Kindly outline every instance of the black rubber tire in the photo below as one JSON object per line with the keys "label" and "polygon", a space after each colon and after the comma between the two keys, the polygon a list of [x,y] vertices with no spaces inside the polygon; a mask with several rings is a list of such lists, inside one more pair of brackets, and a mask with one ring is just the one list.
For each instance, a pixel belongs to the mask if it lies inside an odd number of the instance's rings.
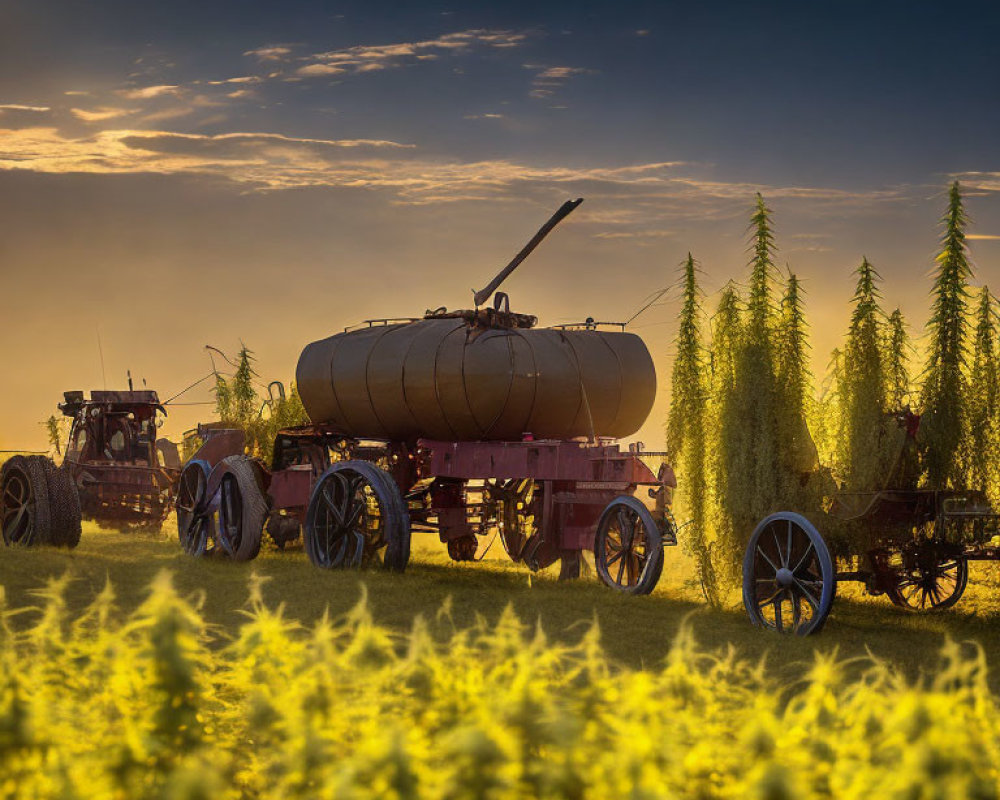
{"label": "black rubber tire", "polygon": [[[23,546],[47,545],[52,543],[51,507],[49,494],[47,474],[51,460],[42,456],[14,456],[5,462],[0,473],[0,523],[5,544]],[[26,488],[27,494],[18,506],[28,514],[27,522],[17,522],[7,517],[14,513],[8,488],[12,491]],[[16,525],[16,530],[10,529]]]}
{"label": "black rubber tire", "polygon": [[209,543],[216,537],[216,523],[215,514],[210,507],[210,499],[205,496],[211,468],[207,462],[199,459],[194,459],[187,463],[182,470],[177,483],[174,501],[179,544],[186,553],[197,558],[207,554]]}
{"label": "black rubber tire", "polygon": [[335,463],[322,474],[314,487],[308,508],[303,533],[305,548],[312,563],[321,568],[364,565],[368,559],[351,557],[331,558],[321,544],[317,530],[317,518],[321,512],[323,486],[337,473],[352,473],[362,478],[371,488],[377,498],[384,517],[384,548],[381,554],[383,567],[398,572],[404,571],[409,559],[411,534],[408,510],[398,486],[389,474],[367,461],[344,461]]}
{"label": "black rubber tire", "polygon": [[[664,554],[664,548],[660,532],[651,514],[644,504],[636,498],[628,495],[622,495],[611,501],[602,513],[596,528],[594,544],[595,567],[599,578],[603,583],[611,588],[626,594],[643,595],[651,593],[655,587],[662,573]],[[620,583],[623,576],[628,580],[623,569],[626,563],[631,564],[631,559],[627,562],[624,556],[609,559],[607,543],[610,527],[619,511],[623,512],[641,522],[645,533],[646,562],[641,568],[634,585]],[[622,564],[617,571],[617,577],[612,577],[611,572],[613,566],[609,560],[620,560]],[[629,552],[631,558],[631,545]]]}
{"label": "black rubber tire", "polygon": [[260,550],[264,526],[268,513],[268,505],[257,479],[257,469],[252,458],[240,455],[225,458],[220,465],[225,470],[220,486],[220,498],[217,540],[220,545],[215,549],[235,561],[248,561],[256,558]]}
{"label": "black rubber tire", "polygon": [[52,533],[52,544],[73,549],[79,544],[82,531],[82,518],[79,494],[71,473],[66,466],[58,467],[48,460],[47,475],[50,503],[50,518]]}

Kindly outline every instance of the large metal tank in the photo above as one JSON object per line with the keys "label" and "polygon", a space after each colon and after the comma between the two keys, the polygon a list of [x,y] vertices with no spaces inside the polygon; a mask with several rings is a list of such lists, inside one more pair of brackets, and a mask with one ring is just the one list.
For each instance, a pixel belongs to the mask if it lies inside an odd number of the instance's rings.
{"label": "large metal tank", "polygon": [[400,324],[382,325],[341,333],[308,345],[301,354],[296,370],[297,388],[313,423],[328,423],[352,437],[410,441],[420,438],[447,440],[520,440],[526,432],[537,438],[563,439],[594,436],[625,437],[639,430],[653,406],[656,387],[655,367],[645,345],[637,335],[618,331],[539,329],[476,326],[461,318],[431,318]]}

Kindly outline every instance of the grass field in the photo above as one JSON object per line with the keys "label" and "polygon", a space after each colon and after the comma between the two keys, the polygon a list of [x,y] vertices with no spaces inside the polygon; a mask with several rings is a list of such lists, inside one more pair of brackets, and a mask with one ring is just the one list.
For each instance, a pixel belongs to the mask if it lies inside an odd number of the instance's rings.
{"label": "grass field", "polygon": [[684,582],[680,554],[670,553],[668,581],[651,597],[619,597],[592,578],[567,584],[496,561],[452,565],[435,541],[419,541],[406,574],[325,572],[312,568],[302,552],[265,552],[253,565],[190,559],[166,534],[107,532],[88,525],[77,551],[5,550],[0,565],[5,597],[0,622],[0,800],[169,800],[347,800],[475,800],[649,798],[791,798],[851,800],[878,798],[1000,798],[1000,702],[985,665],[1000,658],[990,574],[977,570],[969,610],[916,618],[874,602],[843,598],[823,634],[809,639],[781,638],[751,629],[741,610],[708,610]]}
{"label": "grass field", "polygon": [[[263,595],[268,605],[284,604],[286,616],[309,624],[328,610],[336,616],[356,605],[364,587],[375,622],[395,631],[409,631],[418,612],[433,620],[443,603],[450,602],[450,618],[460,629],[473,623],[478,615],[494,622],[509,603],[523,621],[539,621],[548,636],[565,644],[578,641],[588,621],[598,620],[605,652],[616,662],[632,668],[660,666],[681,624],[687,619],[701,648],[712,651],[732,645],[751,662],[766,656],[770,670],[797,669],[819,652],[837,651],[842,658],[871,654],[900,669],[910,679],[935,669],[944,637],[980,642],[990,664],[1000,664],[1000,590],[993,565],[972,565],[969,590],[954,610],[920,616],[893,608],[884,598],[864,598],[849,584],[842,589],[823,633],[809,638],[781,637],[751,628],[741,606],[712,611],[686,581],[687,566],[680,550],[668,549],[663,580],[653,596],[623,597],[600,585],[592,572],[577,582],[559,582],[554,571],[536,575],[504,560],[498,543],[483,563],[452,563],[434,536],[415,536],[412,559],[405,573],[322,571],[313,567],[301,549],[278,552],[265,547],[255,562],[238,564],[216,559],[194,559],[182,553],[173,537],[172,517],[160,533],[107,531],[87,522],[77,550],[10,550],[0,553],[0,584],[5,588],[7,608],[22,608],[36,603],[35,593],[50,578],[68,576],[66,595],[69,611],[83,609],[111,579],[122,610],[129,611],[141,604],[155,575],[169,570],[181,595],[195,598],[206,621],[231,633],[242,623],[251,574],[264,578]],[[999,669],[990,677],[993,689],[1000,689]],[[16,625],[29,625],[31,614],[17,617]]]}

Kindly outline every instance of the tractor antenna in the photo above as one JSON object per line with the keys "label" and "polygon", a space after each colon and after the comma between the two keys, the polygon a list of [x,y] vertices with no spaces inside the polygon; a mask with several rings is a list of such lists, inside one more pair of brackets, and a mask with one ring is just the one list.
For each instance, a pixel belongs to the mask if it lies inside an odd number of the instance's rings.
{"label": "tractor antenna", "polygon": [[106,391],[107,387],[105,365],[99,324],[96,327],[97,339],[100,359],[103,387]]}

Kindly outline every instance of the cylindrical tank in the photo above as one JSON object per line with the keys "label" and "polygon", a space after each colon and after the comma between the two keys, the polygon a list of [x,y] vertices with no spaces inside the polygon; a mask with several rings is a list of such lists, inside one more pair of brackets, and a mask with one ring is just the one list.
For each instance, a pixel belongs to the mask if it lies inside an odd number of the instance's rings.
{"label": "cylindrical tank", "polygon": [[343,333],[309,344],[301,354],[296,371],[297,386],[307,413],[314,423],[327,423],[353,437],[410,441],[420,438],[444,440],[520,440],[525,432],[540,438],[562,439],[593,436],[623,437],[638,431],[652,408],[656,386],[655,367],[642,339],[630,333],[591,330],[527,329],[496,327],[484,329],[450,317],[371,327]]}

